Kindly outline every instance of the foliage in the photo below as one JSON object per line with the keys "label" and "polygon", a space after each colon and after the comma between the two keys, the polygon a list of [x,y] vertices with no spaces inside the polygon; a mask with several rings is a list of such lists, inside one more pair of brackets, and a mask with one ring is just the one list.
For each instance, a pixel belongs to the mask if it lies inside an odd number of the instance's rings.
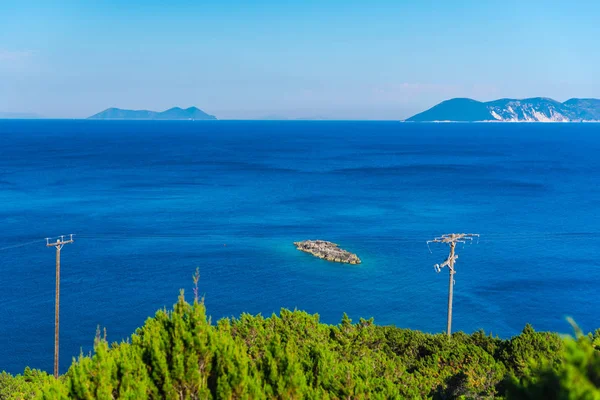
{"label": "foliage", "polygon": [[207,318],[205,308],[196,291],[193,304],[186,303],[182,292],[172,311],[160,310],[132,335],[130,341],[109,345],[105,335],[96,334],[93,356],[80,355],[58,381],[42,372],[27,369],[24,374],[13,377],[4,373],[0,377],[0,399],[42,398],[49,399],[212,399],[387,399],[396,398],[419,399],[485,399],[509,395],[513,398],[597,399],[600,380],[600,330],[587,336],[564,340],[554,333],[536,332],[528,324],[521,334],[509,340],[503,340],[478,331],[470,335],[458,332],[450,338],[442,334],[430,334],[388,326],[376,326],[371,318],[353,323],[345,314],[338,325],[322,324],[317,315],[283,309],[279,314],[267,317],[242,314],[239,318],[223,319],[215,325]]}
{"label": "foliage", "polygon": [[531,359],[529,363],[530,374],[524,375],[519,378],[512,376],[508,388],[509,398],[514,399],[573,399],[600,400],[600,353],[597,346],[598,342],[598,331],[593,335],[584,336],[576,327],[577,338],[568,337],[564,339],[565,350],[563,359],[557,364],[547,360],[539,360]]}
{"label": "foliage", "polygon": [[49,375],[45,372],[38,370],[26,368],[23,374],[14,376],[10,375],[5,372],[0,373],[0,400],[16,400],[34,398],[42,396],[42,391],[45,386],[53,384],[55,380],[54,380],[53,376]]}
{"label": "foliage", "polygon": [[531,374],[531,368],[542,362],[549,364],[549,368],[556,368],[561,364],[563,356],[564,343],[559,336],[553,333],[545,332],[535,332],[532,326],[527,324],[521,334],[508,341],[500,352],[500,360],[518,377],[526,376]]}

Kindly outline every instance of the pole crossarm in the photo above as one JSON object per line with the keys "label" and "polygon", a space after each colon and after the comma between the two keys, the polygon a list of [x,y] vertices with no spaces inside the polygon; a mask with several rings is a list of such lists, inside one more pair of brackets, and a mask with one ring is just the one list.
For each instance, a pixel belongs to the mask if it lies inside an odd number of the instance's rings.
{"label": "pole crossarm", "polygon": [[49,247],[56,247],[59,252],[65,244],[69,244],[74,242],[73,236],[75,235],[71,234],[70,233],[69,238],[70,239],[65,240],[65,235],[62,235],[56,239],[56,242],[50,242],[50,238],[46,238],[46,246]]}
{"label": "pole crossarm", "polygon": [[50,238],[46,238],[46,247],[56,247],[56,281],[55,304],[55,332],[54,355],[54,377],[58,379],[59,373],[59,320],[60,298],[60,253],[63,246],[74,242],[73,234],[69,234],[69,239],[65,240],[65,235],[61,235],[55,242],[51,242]]}
{"label": "pole crossarm", "polygon": [[474,237],[479,238],[480,234],[464,233],[455,234],[457,233],[452,233],[450,234],[445,234],[439,237],[437,237],[431,240],[427,241],[428,245],[430,243],[466,243],[467,240],[472,241]]}
{"label": "pole crossarm", "polygon": [[448,244],[450,248],[450,252],[445,261],[440,264],[435,264],[434,268],[437,273],[441,272],[441,268],[448,267],[449,273],[448,309],[447,326],[447,335],[451,337],[452,310],[454,280],[453,275],[456,273],[454,265],[459,256],[455,252],[457,242],[458,243],[472,243],[474,238],[479,238],[480,234],[466,233],[450,233],[435,238],[431,240],[427,241],[427,246],[431,243],[437,243]]}

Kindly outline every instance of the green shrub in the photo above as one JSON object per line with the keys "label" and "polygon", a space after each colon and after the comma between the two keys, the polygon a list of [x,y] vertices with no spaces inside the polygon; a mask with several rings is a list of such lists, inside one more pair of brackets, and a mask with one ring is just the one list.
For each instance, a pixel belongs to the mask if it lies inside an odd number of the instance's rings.
{"label": "green shrub", "polygon": [[92,356],[80,355],[72,364],[67,373],[58,380],[42,372],[27,369],[23,375],[11,376],[5,373],[0,375],[0,400],[31,398],[54,399],[395,399],[486,399],[508,395],[515,399],[599,399],[600,367],[599,352],[600,330],[587,336],[564,340],[554,333],[535,332],[528,324],[521,334],[506,341],[479,331],[469,335],[457,331],[449,338],[443,334],[430,334],[388,326],[378,326],[371,320],[361,319],[355,324],[345,314],[338,325],[322,324],[318,315],[282,309],[279,314],[267,317],[242,314],[239,319],[222,319],[214,326],[207,317],[204,304],[196,298],[193,304],[186,303],[182,292],[172,311],[160,310],[132,335],[130,341],[111,344],[97,333]]}
{"label": "green shrub", "polygon": [[540,399],[557,400],[561,399],[600,400],[600,353],[597,346],[598,330],[595,335],[584,336],[576,327],[577,339],[569,337],[564,339],[564,350],[562,359],[557,363],[553,360],[547,360],[531,359],[528,366],[529,373],[520,377],[511,377],[508,389],[509,399]]}

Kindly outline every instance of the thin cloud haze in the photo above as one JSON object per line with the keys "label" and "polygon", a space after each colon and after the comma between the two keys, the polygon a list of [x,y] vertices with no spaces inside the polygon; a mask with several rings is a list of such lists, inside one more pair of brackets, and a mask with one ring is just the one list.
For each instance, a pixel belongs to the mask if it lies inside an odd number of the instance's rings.
{"label": "thin cloud haze", "polygon": [[0,62],[12,62],[24,60],[30,58],[33,54],[33,52],[28,50],[20,51],[12,51],[0,49]]}

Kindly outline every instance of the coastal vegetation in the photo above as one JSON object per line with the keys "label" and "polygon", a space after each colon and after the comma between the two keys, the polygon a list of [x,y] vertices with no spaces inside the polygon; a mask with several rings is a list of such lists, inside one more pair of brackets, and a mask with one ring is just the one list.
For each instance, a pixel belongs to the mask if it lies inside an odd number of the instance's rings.
{"label": "coastal vegetation", "polygon": [[377,326],[372,319],[353,322],[345,314],[338,325],[321,324],[318,316],[299,311],[281,310],[280,314],[267,317],[242,314],[239,318],[219,320],[215,325],[207,316],[205,306],[195,290],[195,300],[188,304],[182,292],[172,310],[160,310],[125,342],[109,344],[105,331],[96,335],[93,354],[79,356],[58,380],[44,372],[27,369],[20,375],[0,374],[0,399],[115,399],[402,399],[506,398],[514,399],[600,399],[600,330],[586,336],[576,330],[576,338],[562,337],[555,333],[537,332],[528,324],[516,337],[505,340],[478,331],[472,334],[457,332],[450,339],[443,334],[431,334],[389,326]]}

